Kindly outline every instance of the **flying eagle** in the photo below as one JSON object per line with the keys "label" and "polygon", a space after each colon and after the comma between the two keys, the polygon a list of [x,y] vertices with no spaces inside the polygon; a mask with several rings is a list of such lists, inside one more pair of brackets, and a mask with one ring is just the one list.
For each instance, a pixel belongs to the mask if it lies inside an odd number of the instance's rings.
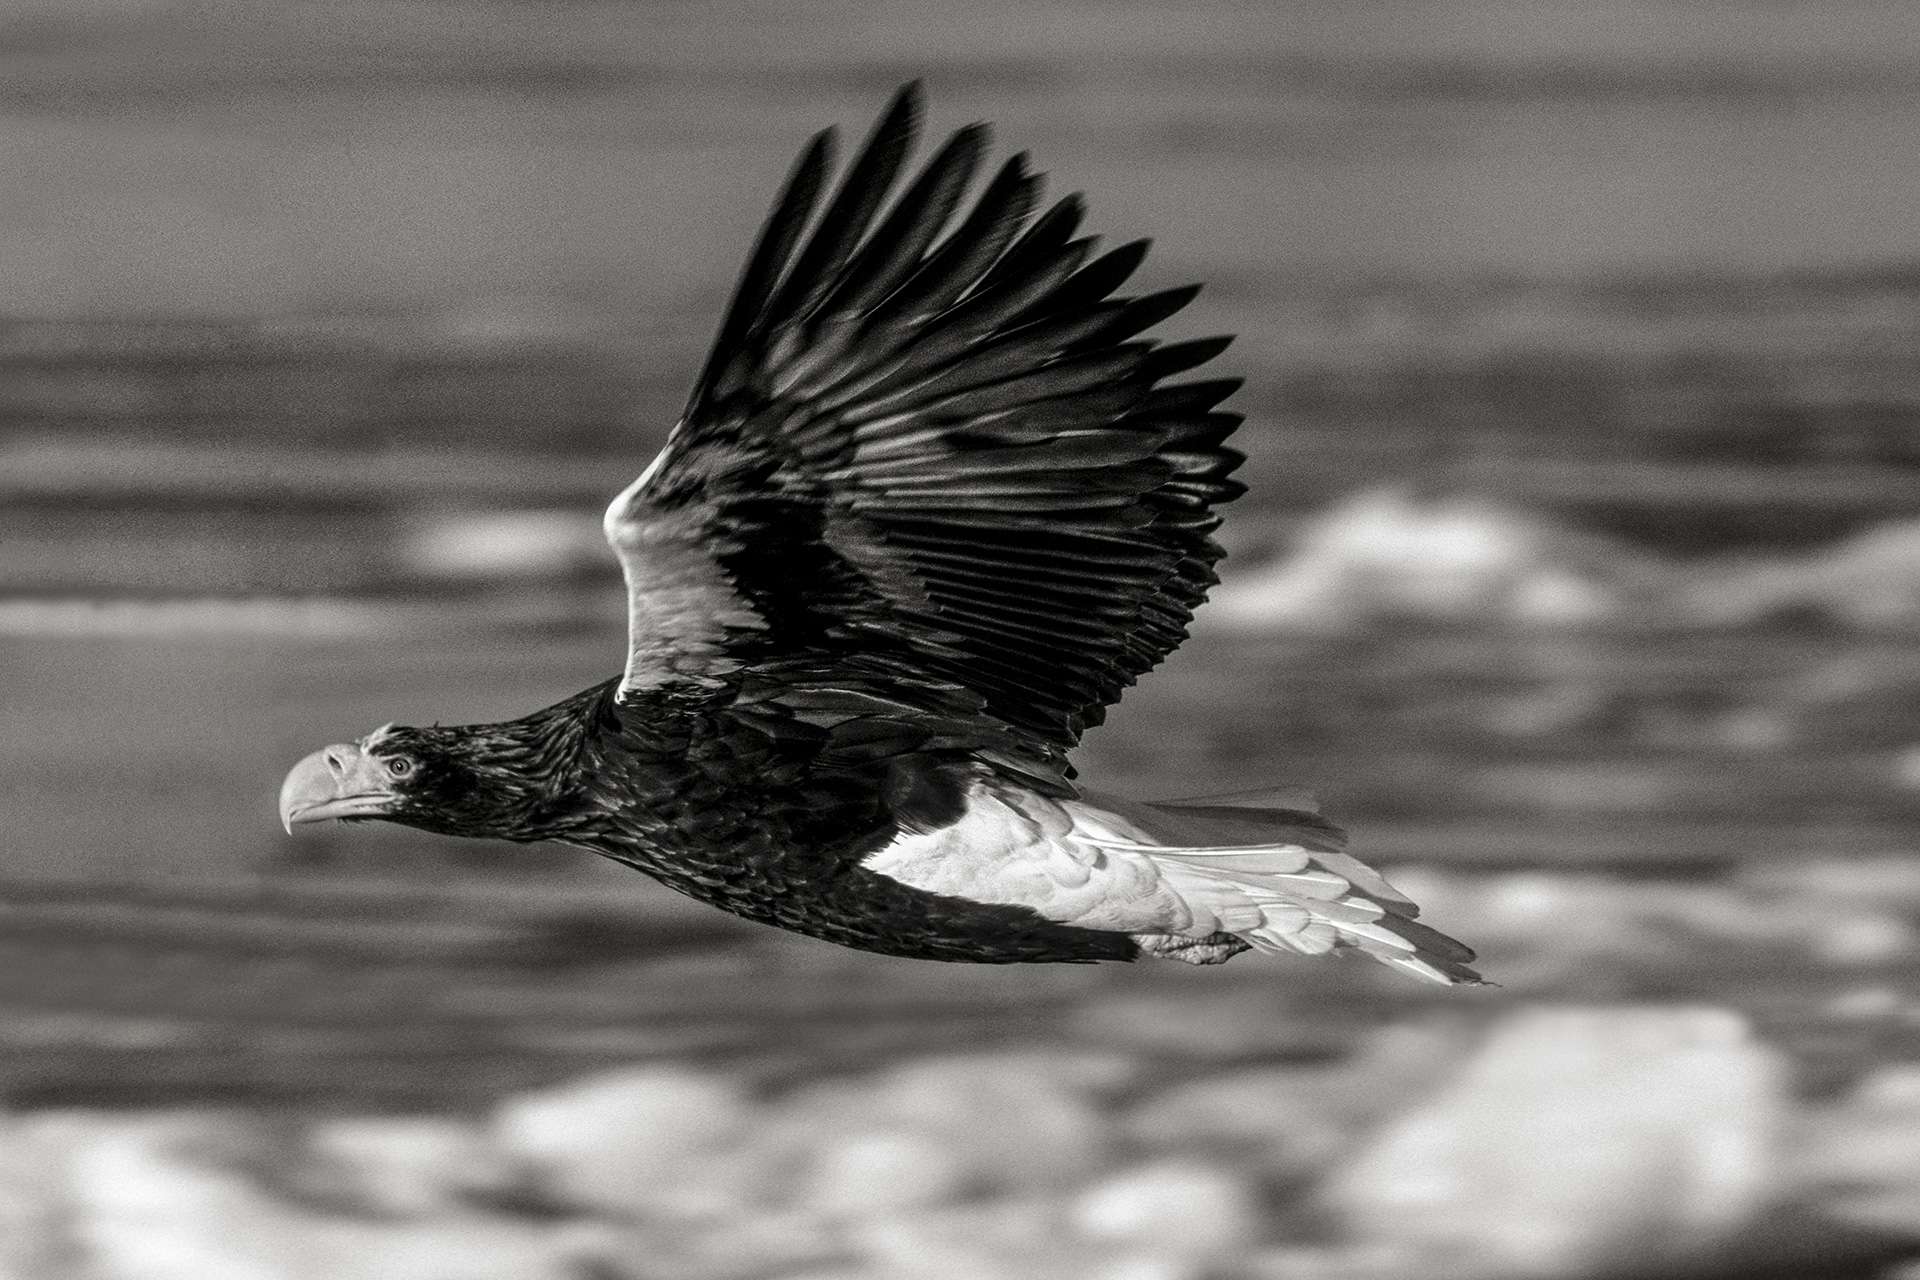
{"label": "flying eagle", "polygon": [[836,135],[825,130],[803,150],[754,246],[683,414],[654,462],[610,504],[603,523],[628,585],[629,641],[624,673],[517,721],[456,727],[386,727],[298,762],[279,795],[284,824],[378,818],[448,835],[568,843],[608,856],[725,911],[840,944],[893,955],[976,962],[1129,960],[1146,954],[1214,964],[1246,949],[1314,955],[1348,948],[1434,983],[1476,983],[1470,949],[1414,919],[1418,908],[1342,848],[1341,830],[1283,792],[1145,804],[1082,791],[1067,754],[1127,687],[1176,648],[1215,577],[1217,508],[1242,493],[1227,440],[1241,417],[1217,410],[1236,380],[1173,380],[1220,354],[1228,338],[1162,344],[1139,336],[1189,303],[1198,287],[1116,297],[1145,254],[1144,240],[1095,256],[1074,194],[1035,214],[1041,182],[1021,154],[1006,161],[958,218],[989,135],[981,123],[957,131],[889,203],[917,133],[921,94],[914,84],[898,93],[823,206]]}

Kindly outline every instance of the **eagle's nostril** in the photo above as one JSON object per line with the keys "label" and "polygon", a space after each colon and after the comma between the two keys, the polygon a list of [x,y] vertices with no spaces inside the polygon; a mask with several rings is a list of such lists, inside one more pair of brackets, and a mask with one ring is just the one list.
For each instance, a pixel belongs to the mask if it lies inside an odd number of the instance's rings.
{"label": "eagle's nostril", "polygon": [[336,746],[327,749],[324,753],[324,758],[329,769],[336,778],[344,777],[348,769],[349,761],[345,748]]}

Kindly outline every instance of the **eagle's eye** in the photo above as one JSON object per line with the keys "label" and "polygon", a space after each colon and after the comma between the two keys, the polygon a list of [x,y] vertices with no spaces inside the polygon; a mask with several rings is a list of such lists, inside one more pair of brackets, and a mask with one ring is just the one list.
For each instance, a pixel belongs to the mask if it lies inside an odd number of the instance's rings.
{"label": "eagle's eye", "polygon": [[414,763],[408,756],[396,756],[386,761],[386,767],[391,775],[397,777],[405,777],[413,771]]}

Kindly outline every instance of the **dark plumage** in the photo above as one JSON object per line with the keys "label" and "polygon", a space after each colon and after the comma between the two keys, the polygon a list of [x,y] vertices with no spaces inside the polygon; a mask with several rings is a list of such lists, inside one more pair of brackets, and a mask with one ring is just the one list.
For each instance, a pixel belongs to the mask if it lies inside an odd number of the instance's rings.
{"label": "dark plumage", "polygon": [[[281,804],[287,821],[378,817],[445,833],[580,844],[734,913],[847,945],[902,955],[980,961],[1127,959],[1144,950],[1215,961],[1247,946],[1312,951],[1351,945],[1439,980],[1471,980],[1467,949],[1410,921],[1415,908],[1339,850],[1338,830],[1294,804],[1129,807],[1080,796],[1066,754],[1123,690],[1177,646],[1214,577],[1216,509],[1240,493],[1226,439],[1241,419],[1216,410],[1235,380],[1173,380],[1220,354],[1226,338],[1163,345],[1139,335],[1193,300],[1196,288],[1117,297],[1146,252],[1141,240],[1096,256],[1075,194],[1036,213],[1041,180],[1015,155],[959,213],[988,142],[984,124],[961,129],[895,195],[918,126],[919,90],[897,95],[830,197],[832,130],[804,150],[749,257],[708,359],[663,453],[606,511],[606,531],[628,578],[630,639],[625,675],[517,722],[454,728],[389,728],[309,757],[289,777]],[[1231,840],[1182,838],[1177,819],[1219,825],[1223,811],[1236,823]]]}

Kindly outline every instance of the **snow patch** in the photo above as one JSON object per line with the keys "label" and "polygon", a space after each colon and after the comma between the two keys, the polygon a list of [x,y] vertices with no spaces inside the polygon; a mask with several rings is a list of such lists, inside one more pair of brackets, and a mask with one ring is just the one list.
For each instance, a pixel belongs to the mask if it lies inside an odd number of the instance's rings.
{"label": "snow patch", "polygon": [[401,551],[402,563],[410,570],[427,576],[457,579],[550,578],[596,571],[612,571],[615,563],[598,521],[589,515],[559,510],[524,510],[496,512],[466,512],[422,519],[407,534]]}
{"label": "snow patch", "polygon": [[1450,621],[1499,620],[1545,626],[1580,626],[1619,618],[1655,593],[1662,576],[1659,566],[1600,538],[1576,532],[1486,499],[1462,496],[1422,497],[1403,487],[1362,491],[1315,518],[1300,533],[1289,556],[1262,570],[1227,577],[1202,617],[1212,624],[1235,629],[1341,630],[1380,619],[1410,617]]}
{"label": "snow patch", "polygon": [[1618,623],[1691,628],[1739,628],[1809,614],[1846,626],[1871,629],[1920,628],[1920,519],[1886,523],[1811,552],[1679,561],[1485,497],[1462,494],[1423,494],[1404,486],[1363,490],[1308,520],[1280,561],[1227,575],[1199,617],[1204,626],[1239,632],[1341,632],[1385,621],[1406,619],[1569,629]]}

